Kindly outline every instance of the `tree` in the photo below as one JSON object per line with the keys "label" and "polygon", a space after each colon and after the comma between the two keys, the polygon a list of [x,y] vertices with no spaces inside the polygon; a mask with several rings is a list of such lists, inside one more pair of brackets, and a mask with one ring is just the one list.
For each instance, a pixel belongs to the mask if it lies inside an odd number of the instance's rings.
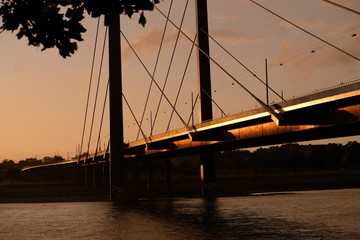
{"label": "tree", "polygon": [[49,164],[59,162],[61,162],[65,160],[63,157],[56,155],[52,156],[54,157],[46,156],[44,156],[42,160],[43,163],[45,164]]}
{"label": "tree", "polygon": [[17,166],[18,168],[22,168],[27,166],[31,166],[40,165],[42,164],[42,161],[37,159],[38,158],[27,158],[24,160],[22,160],[17,163]]}
{"label": "tree", "polygon": [[53,160],[55,162],[61,162],[65,160],[63,157],[56,155],[54,155]]}
{"label": "tree", "polygon": [[6,169],[11,168],[16,166],[15,162],[12,160],[4,159],[1,164],[1,166],[0,164],[1,168]]}
{"label": "tree", "polygon": [[153,10],[154,6],[160,0],[107,0],[103,1],[95,0],[1,0],[0,11],[0,16],[2,19],[2,24],[0,27],[0,32],[7,31],[17,31],[16,35],[18,39],[25,37],[28,39],[28,44],[38,47],[41,46],[43,50],[54,47],[58,48],[60,55],[65,58],[74,54],[77,49],[77,42],[82,41],[82,35],[86,30],[81,23],[86,13],[95,18],[101,16],[105,16],[105,25],[109,25],[114,17],[119,14],[124,14],[130,17],[135,13],[140,12],[139,23],[144,26],[146,22],[143,11],[148,10]]}

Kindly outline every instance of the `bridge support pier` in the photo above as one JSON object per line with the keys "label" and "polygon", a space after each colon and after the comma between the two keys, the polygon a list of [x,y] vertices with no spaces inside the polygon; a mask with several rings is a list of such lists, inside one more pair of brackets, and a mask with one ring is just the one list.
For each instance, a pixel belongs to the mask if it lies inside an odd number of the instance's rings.
{"label": "bridge support pier", "polygon": [[97,184],[96,183],[98,176],[97,170],[96,169],[96,165],[98,164],[93,164],[92,167],[92,187],[95,188]]}
{"label": "bridge support pier", "polygon": [[83,166],[85,167],[82,167],[82,172],[81,170],[82,174],[81,173],[82,177],[82,178],[84,182],[83,181],[83,186],[88,187],[88,173],[87,166]]}
{"label": "bridge support pier", "polygon": [[147,188],[148,192],[150,192],[153,184],[153,172],[152,161],[148,161],[147,164]]}
{"label": "bridge support pier", "polygon": [[139,184],[139,168],[137,163],[133,163],[132,165],[133,173],[133,180],[136,186],[137,185]]}
{"label": "bridge support pier", "polygon": [[102,168],[103,174],[102,173],[103,179],[103,187],[109,189],[109,162],[105,162],[102,164]]}
{"label": "bridge support pier", "polygon": [[167,194],[171,193],[172,181],[172,175],[171,170],[172,172],[172,166],[171,159],[165,159],[165,189]]}
{"label": "bridge support pier", "polygon": [[88,165],[86,166],[85,167],[85,179],[86,185],[84,186],[89,187],[93,187],[94,181],[94,175],[93,166],[89,165]]}
{"label": "bridge support pier", "polygon": [[205,152],[200,154],[200,176],[202,184],[202,194],[204,198],[214,198],[217,196],[216,183],[216,173],[215,160],[215,156],[214,152]]}
{"label": "bridge support pier", "polygon": [[101,187],[105,186],[105,181],[104,173],[105,175],[104,163],[97,163],[92,165],[93,169],[93,180],[92,187],[94,188]]}
{"label": "bridge support pier", "polygon": [[82,171],[81,167],[77,164],[75,165],[73,165],[74,179],[74,180],[76,184],[81,186],[82,185],[83,185]]}

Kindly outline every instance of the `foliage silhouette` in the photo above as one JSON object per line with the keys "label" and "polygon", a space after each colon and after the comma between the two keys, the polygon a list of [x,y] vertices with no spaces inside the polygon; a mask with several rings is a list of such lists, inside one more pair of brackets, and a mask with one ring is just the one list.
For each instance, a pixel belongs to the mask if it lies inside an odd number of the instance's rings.
{"label": "foliage silhouette", "polygon": [[17,31],[16,35],[18,39],[25,37],[28,39],[28,44],[38,47],[42,46],[42,50],[55,47],[58,48],[60,55],[65,58],[71,56],[78,48],[77,42],[83,41],[82,35],[86,30],[81,23],[86,13],[95,18],[105,16],[105,25],[109,25],[114,17],[120,14],[124,14],[130,17],[135,13],[140,12],[139,23],[145,26],[146,20],[143,11],[147,10],[152,11],[155,4],[160,2],[157,0],[108,0],[104,1],[90,0],[1,0],[0,4],[0,16],[2,19],[2,24],[0,27],[0,32],[7,31]]}

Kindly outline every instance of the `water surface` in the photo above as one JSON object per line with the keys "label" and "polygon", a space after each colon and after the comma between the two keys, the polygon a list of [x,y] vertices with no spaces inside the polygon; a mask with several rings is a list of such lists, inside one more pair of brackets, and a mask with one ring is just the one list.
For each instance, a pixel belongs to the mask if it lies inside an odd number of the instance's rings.
{"label": "water surface", "polygon": [[196,240],[209,239],[348,239],[360,239],[360,189],[346,189],[344,190],[307,191],[289,194],[220,198],[214,201],[208,201],[201,199],[188,199],[145,201],[126,206],[109,202],[40,203],[24,204],[0,204],[0,239],[130,239],[163,240],[192,239]]}

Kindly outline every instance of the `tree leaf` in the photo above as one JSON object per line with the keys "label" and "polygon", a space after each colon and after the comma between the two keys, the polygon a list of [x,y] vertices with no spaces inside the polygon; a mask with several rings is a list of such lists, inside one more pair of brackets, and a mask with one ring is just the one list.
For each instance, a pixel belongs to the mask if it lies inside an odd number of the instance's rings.
{"label": "tree leaf", "polygon": [[141,12],[139,20],[139,24],[140,24],[144,27],[147,21],[145,17],[143,12]]}

